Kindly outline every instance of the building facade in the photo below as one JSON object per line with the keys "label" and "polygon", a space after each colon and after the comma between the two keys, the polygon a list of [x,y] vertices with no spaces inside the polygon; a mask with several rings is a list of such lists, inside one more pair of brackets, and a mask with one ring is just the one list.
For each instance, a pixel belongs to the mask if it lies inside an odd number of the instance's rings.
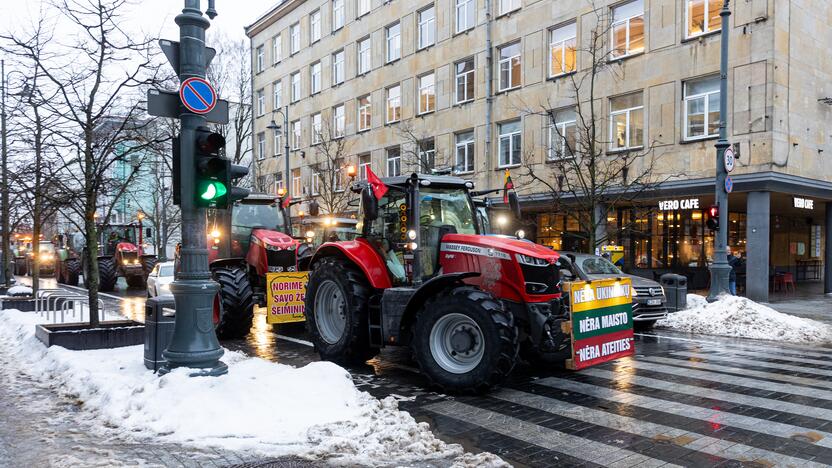
{"label": "building facade", "polygon": [[[254,122],[253,143],[257,177],[273,190],[283,182],[284,137],[290,138],[290,191],[294,197],[312,197],[316,192],[313,158],[322,138],[345,139],[343,165],[356,164],[362,178],[368,165],[379,175],[394,175],[420,169],[422,163],[450,167],[455,174],[474,180],[479,188],[501,188],[505,170],[509,168],[522,199],[527,232],[539,242],[561,249],[588,249],[585,230],[543,184],[523,180],[523,168],[563,156],[586,114],[577,103],[593,102],[604,156],[612,159],[650,152],[656,184],[633,199],[605,211],[607,242],[624,246],[623,267],[646,277],[668,271],[685,272],[694,288],[706,286],[713,241],[705,222],[707,207],[714,202],[715,143],[719,121],[720,0],[646,0],[579,2],[564,0],[285,0],[247,28],[252,47]],[[827,124],[832,116],[832,65],[825,50],[832,33],[825,22],[832,14],[832,5],[822,0],[744,0],[731,3],[727,136],[738,156],[729,203],[729,246],[747,258],[745,286],[748,296],[763,300],[786,279],[795,279],[802,288],[822,279],[827,292],[832,292],[829,270],[832,202],[832,167],[827,160],[832,150]],[[288,106],[290,127],[285,134],[268,128],[274,109]],[[574,84],[589,75],[593,63],[605,64],[591,95]]]}

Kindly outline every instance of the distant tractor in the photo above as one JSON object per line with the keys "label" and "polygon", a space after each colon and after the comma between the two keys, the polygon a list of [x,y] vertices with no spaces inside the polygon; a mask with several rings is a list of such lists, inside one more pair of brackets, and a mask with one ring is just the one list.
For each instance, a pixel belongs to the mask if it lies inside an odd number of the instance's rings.
{"label": "distant tractor", "polygon": [[[332,242],[352,240],[357,236],[356,226],[358,221],[353,218],[348,218],[328,216],[316,216],[302,219],[295,229],[295,235],[299,238],[303,238],[307,245],[314,251],[317,247],[326,242]],[[301,265],[303,271],[307,265]]]}
{"label": "distant tractor", "polygon": [[37,251],[32,251],[27,254],[27,267],[28,275],[34,273],[35,257],[37,255],[39,275],[48,276],[55,274],[56,270],[56,252],[55,247],[52,242],[40,241],[37,245]]}
{"label": "distant tractor", "polygon": [[[105,292],[114,290],[118,277],[124,277],[129,287],[134,288],[145,288],[147,276],[156,264],[156,256],[152,254],[144,254],[141,243],[138,239],[141,235],[138,225],[132,224],[110,224],[98,226],[98,245],[97,260],[99,272],[99,290]],[[61,271],[66,271],[67,284],[72,284],[72,279],[76,278],[75,269],[79,256],[85,287],[89,287],[89,266],[86,262],[86,255],[78,254],[86,251],[84,236],[80,233],[76,233],[72,238],[68,252],[60,252],[59,255],[62,259]]]}
{"label": "distant tractor", "polygon": [[[379,200],[370,185],[355,184],[352,189],[361,194],[356,239],[321,244],[313,256],[305,298],[306,328],[322,359],[344,362],[362,362],[374,356],[383,346],[409,346],[423,374],[443,390],[458,392],[482,392],[502,382],[514,368],[521,345],[539,356],[568,356],[570,337],[560,325],[569,320],[567,308],[562,305],[559,273],[560,255],[545,247],[513,237],[482,235],[483,222],[472,198],[473,183],[458,177],[417,175],[381,179],[388,190]],[[513,192],[508,195],[513,214],[519,219],[519,205]]]}
{"label": "distant tractor", "polygon": [[207,222],[210,270],[214,279],[220,286],[220,307],[215,307],[214,317],[217,334],[222,338],[239,338],[248,334],[252,325],[254,305],[266,306],[266,273],[299,271],[299,263],[312,254],[309,246],[292,237],[289,217],[277,196],[259,193],[254,193],[236,203],[228,210],[209,209]]}
{"label": "distant tractor", "polygon": [[55,275],[58,283],[77,287],[82,270],[81,265],[81,260],[75,250],[70,247],[70,237],[65,234],[58,234],[53,241],[55,248]]}

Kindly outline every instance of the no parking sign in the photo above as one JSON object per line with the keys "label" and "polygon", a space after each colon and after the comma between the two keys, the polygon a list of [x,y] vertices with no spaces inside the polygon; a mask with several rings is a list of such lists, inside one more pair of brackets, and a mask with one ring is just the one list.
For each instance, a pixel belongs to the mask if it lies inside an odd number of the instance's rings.
{"label": "no parking sign", "polygon": [[190,111],[197,114],[207,114],[217,105],[217,96],[215,91],[211,84],[205,79],[198,77],[192,77],[183,81],[180,87],[179,93],[180,99],[184,106]]}

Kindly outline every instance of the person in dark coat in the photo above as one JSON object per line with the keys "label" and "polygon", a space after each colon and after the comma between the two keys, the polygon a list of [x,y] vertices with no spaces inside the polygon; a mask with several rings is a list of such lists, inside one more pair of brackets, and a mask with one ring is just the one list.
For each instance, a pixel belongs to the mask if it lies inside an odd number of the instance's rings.
{"label": "person in dark coat", "polygon": [[732,295],[737,295],[737,271],[739,268],[741,260],[740,258],[734,255],[733,251],[729,251],[728,258],[728,263],[731,267],[731,270],[729,274],[729,290]]}

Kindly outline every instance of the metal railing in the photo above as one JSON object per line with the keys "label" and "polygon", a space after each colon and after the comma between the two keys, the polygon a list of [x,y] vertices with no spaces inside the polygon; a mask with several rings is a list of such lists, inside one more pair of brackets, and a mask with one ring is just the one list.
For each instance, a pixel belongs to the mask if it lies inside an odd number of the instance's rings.
{"label": "metal railing", "polygon": [[[71,314],[74,319],[78,313],[80,315],[79,320],[84,321],[85,311],[88,320],[91,310],[88,296],[80,293],[61,289],[42,289],[37,292],[35,299],[35,311],[53,323],[64,323],[67,314]],[[103,322],[106,318],[106,311],[103,300],[98,298],[98,312],[99,320]],[[58,321],[58,314],[60,314],[60,321]]]}

